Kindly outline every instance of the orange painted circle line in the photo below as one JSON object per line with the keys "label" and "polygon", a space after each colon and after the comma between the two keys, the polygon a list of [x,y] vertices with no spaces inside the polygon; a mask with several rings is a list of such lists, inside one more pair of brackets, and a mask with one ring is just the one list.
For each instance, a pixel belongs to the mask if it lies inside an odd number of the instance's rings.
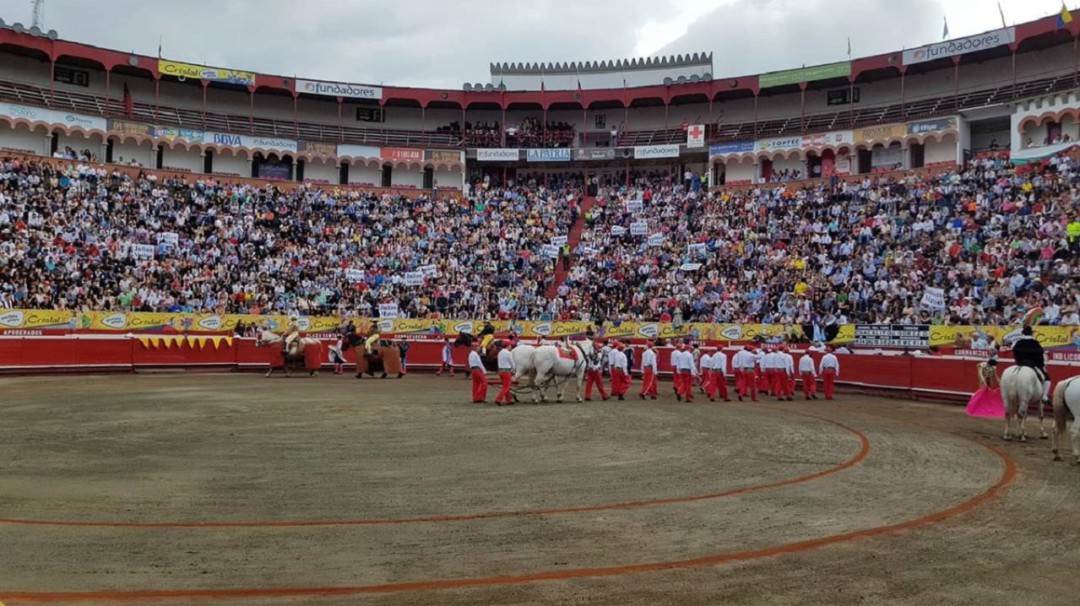
{"label": "orange painted circle line", "polygon": [[441,515],[399,518],[379,518],[344,520],[274,521],[132,522],[95,521],[72,521],[6,518],[0,518],[0,524],[42,526],[136,528],[161,529],[263,528],[399,525],[421,523],[449,523],[502,518],[567,514],[652,507],[718,499],[746,494],[808,482],[840,472],[859,464],[870,454],[870,443],[867,437],[860,431],[833,420],[795,411],[782,411],[825,422],[840,427],[855,436],[860,441],[860,449],[853,457],[842,463],[819,472],[760,485],[747,486],[716,493],[615,503],[556,508],[485,512],[473,514]]}
{"label": "orange painted circle line", "polygon": [[1017,470],[1014,460],[996,446],[983,445],[1001,460],[1004,469],[1000,479],[984,492],[955,506],[914,519],[893,524],[754,550],[710,555],[692,559],[646,563],[618,566],[551,571],[504,576],[420,581],[361,586],[278,588],[165,590],[99,592],[35,592],[9,593],[2,596],[5,600],[20,603],[86,602],[90,601],[117,602],[172,600],[178,599],[195,600],[259,599],[377,594],[512,585],[543,581],[620,576],[628,574],[705,567],[814,550],[824,547],[927,526],[971,511],[1000,494],[1016,478]]}

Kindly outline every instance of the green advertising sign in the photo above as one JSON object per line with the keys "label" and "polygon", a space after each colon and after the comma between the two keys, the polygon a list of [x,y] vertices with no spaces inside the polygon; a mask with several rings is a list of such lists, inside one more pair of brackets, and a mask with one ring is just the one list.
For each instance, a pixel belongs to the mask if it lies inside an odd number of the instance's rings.
{"label": "green advertising sign", "polygon": [[767,73],[759,76],[759,84],[761,88],[765,88],[841,77],[846,78],[851,75],[851,62],[841,62],[829,64],[807,67],[799,69]]}

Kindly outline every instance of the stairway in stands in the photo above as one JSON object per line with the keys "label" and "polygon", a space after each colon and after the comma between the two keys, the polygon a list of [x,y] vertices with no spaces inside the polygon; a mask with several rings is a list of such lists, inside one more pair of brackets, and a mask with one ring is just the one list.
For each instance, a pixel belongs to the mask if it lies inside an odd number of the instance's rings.
{"label": "stairway in stands", "polygon": [[[592,207],[595,202],[595,197],[587,196],[582,201],[578,218],[569,229],[568,238],[568,243],[571,251],[575,250],[581,239],[585,226],[585,214]],[[545,294],[546,298],[550,299],[557,296],[558,287],[564,283],[569,273],[569,270],[564,269],[560,259],[556,265],[555,274],[555,279],[548,288]],[[575,261],[572,256],[571,264]]]}

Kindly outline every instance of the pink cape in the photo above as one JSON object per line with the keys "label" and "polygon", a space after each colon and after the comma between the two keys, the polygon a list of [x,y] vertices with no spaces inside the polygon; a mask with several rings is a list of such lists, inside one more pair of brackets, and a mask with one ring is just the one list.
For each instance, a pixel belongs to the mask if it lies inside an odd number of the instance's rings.
{"label": "pink cape", "polygon": [[966,412],[968,416],[983,418],[1005,419],[1005,414],[1003,401],[999,389],[991,389],[984,386],[974,394],[969,401],[966,408]]}

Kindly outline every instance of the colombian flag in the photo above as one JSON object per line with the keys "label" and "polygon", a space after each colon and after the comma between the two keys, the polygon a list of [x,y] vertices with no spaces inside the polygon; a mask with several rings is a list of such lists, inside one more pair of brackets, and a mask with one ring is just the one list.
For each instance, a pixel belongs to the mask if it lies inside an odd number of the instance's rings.
{"label": "colombian flag", "polygon": [[1064,28],[1065,26],[1073,21],[1071,14],[1063,2],[1060,12],[1057,19],[1057,28]]}

